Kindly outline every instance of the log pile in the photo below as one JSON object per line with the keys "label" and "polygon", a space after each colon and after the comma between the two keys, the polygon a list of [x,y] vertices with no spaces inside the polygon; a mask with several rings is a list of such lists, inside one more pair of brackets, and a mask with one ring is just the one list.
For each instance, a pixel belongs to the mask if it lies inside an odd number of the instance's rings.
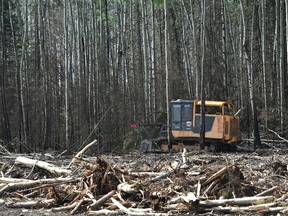
{"label": "log pile", "polygon": [[84,212],[90,215],[116,215],[120,214],[141,215],[168,215],[184,213],[204,214],[208,212],[218,214],[234,213],[273,214],[282,213],[286,215],[288,211],[287,160],[285,156],[277,155],[263,157],[256,155],[240,155],[236,154],[216,155],[211,154],[193,155],[180,154],[144,155],[139,154],[118,156],[114,155],[100,155],[96,157],[85,157],[81,151],[69,161],[65,160],[60,166],[59,160],[50,162],[50,157],[45,161],[22,156],[18,157],[11,162],[1,162],[0,195],[0,206],[7,208],[18,208],[41,209],[56,212],[66,211],[72,214]]}

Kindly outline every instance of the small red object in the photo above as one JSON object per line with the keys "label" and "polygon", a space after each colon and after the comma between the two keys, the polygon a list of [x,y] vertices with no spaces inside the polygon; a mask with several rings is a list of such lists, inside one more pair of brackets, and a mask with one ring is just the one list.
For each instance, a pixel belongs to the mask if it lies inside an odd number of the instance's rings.
{"label": "small red object", "polygon": [[129,126],[133,129],[137,129],[138,127],[138,125],[134,123],[133,123]]}

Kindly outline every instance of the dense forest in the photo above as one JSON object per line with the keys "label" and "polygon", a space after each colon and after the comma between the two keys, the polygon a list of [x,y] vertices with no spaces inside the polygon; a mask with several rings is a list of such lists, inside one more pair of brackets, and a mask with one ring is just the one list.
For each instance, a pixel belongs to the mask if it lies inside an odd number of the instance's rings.
{"label": "dense forest", "polygon": [[0,98],[0,143],[11,151],[24,152],[39,151],[48,149],[57,150],[65,149],[73,150],[93,139],[98,139],[100,149],[120,149],[127,133],[131,130],[130,124],[134,122],[156,122],[167,110],[167,101],[174,99],[199,99],[204,90],[206,99],[233,101],[241,111],[240,115],[243,137],[253,137],[253,131],[258,126],[262,136],[269,136],[269,128],[284,137],[288,135],[287,111],[288,99],[287,71],[288,55],[288,0],[164,0],[0,0],[1,17],[0,26]]}

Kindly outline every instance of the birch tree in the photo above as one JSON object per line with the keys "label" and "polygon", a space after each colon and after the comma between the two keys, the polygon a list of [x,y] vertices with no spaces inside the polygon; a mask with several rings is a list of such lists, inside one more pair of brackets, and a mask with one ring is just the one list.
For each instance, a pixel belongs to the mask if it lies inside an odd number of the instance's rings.
{"label": "birch tree", "polygon": [[249,92],[251,109],[252,111],[253,122],[254,138],[254,150],[255,152],[257,146],[261,144],[259,131],[258,122],[257,111],[255,106],[254,91],[254,83],[253,64],[253,60],[252,62],[253,55],[254,29],[255,9],[255,5],[254,3],[253,10],[251,31],[250,44],[246,34],[246,20],[244,7],[243,2],[243,0],[240,0],[240,5],[243,24],[243,37],[242,42],[243,40],[244,53],[244,57],[247,65],[248,81]]}
{"label": "birch tree", "polygon": [[263,1],[259,1],[261,6],[261,10],[262,14],[261,19],[261,38],[262,56],[262,64],[263,82],[263,90],[264,104],[265,122],[265,126],[268,127],[268,123],[267,112],[268,112],[267,107],[267,94],[266,73],[266,0],[261,0]]}

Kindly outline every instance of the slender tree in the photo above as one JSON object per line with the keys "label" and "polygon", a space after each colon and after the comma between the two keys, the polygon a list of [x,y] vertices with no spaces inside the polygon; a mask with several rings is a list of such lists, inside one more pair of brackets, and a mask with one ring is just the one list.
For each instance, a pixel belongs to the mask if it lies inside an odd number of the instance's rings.
{"label": "slender tree", "polygon": [[[1,31],[0,38],[2,48],[0,52],[1,52],[0,63],[0,89],[1,107],[0,111],[1,119],[0,127],[2,127],[3,134],[0,133],[4,138],[4,142],[8,145],[8,149],[12,151],[10,144],[8,143],[10,143],[12,139],[11,135],[10,122],[10,117],[9,113],[7,109],[6,95],[5,84],[5,71],[7,70],[5,66],[6,65],[6,46],[5,33],[4,35],[5,29],[5,23],[4,19],[5,15],[5,8],[4,1],[1,1],[1,18],[0,27]],[[10,24],[12,23],[11,6],[10,2],[8,2],[9,4],[9,12]],[[15,38],[14,36],[15,32],[13,28],[13,26],[11,26],[13,36],[13,40]]]}
{"label": "slender tree", "polygon": [[63,24],[64,30],[64,61],[65,81],[65,146],[67,149],[70,145],[70,123],[69,104],[69,68],[68,61],[69,61],[68,57],[69,53],[68,46],[68,31],[67,14],[67,0],[64,0],[63,4],[64,4]]}
{"label": "slender tree", "polygon": [[205,32],[205,28],[206,8],[206,0],[203,0],[201,3],[201,45],[202,49],[201,54],[201,115],[200,138],[200,150],[203,150],[205,146],[205,131],[206,133],[205,124],[205,96],[206,98],[205,91],[205,46],[205,37],[206,37]]}
{"label": "slender tree", "polygon": [[166,103],[167,121],[167,126],[168,132],[167,130],[168,140],[169,145],[170,143],[170,106],[169,99],[170,101],[169,86],[169,47],[169,24],[168,20],[169,16],[168,11],[168,4],[167,0],[164,0],[165,26],[165,63],[166,81]]}
{"label": "slender tree", "polygon": [[[249,45],[248,39],[246,36],[246,24],[245,13],[243,4],[243,0],[240,0],[241,11],[242,15],[243,25],[243,37],[245,36],[242,41],[243,41],[244,50],[245,56],[245,60],[247,64],[248,80],[249,91],[250,101],[252,113],[253,120],[254,140],[254,150],[255,152],[257,146],[261,144],[259,131],[257,111],[255,105],[255,100],[254,93],[255,95],[254,87],[253,60],[252,62],[253,56],[254,35],[255,15],[256,8],[255,10],[255,5],[254,3],[253,10],[251,32],[250,43]],[[250,44],[250,48],[249,50],[249,46]]]}

